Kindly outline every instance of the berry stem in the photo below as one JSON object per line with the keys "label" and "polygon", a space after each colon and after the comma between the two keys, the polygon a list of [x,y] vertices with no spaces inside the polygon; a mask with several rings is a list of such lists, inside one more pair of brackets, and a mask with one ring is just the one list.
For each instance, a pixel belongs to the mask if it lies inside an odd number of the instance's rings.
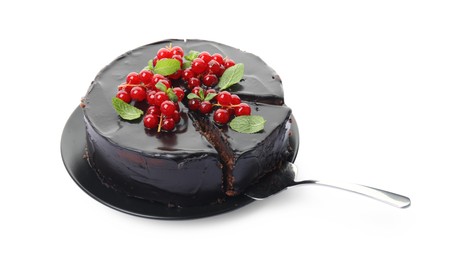
{"label": "berry stem", "polygon": [[158,126],[157,132],[159,133],[161,131],[161,127],[163,119],[163,115],[161,112],[160,119]]}
{"label": "berry stem", "polygon": [[212,105],[215,106],[216,106],[228,108],[233,108],[241,106],[239,105],[241,104],[235,105],[227,105],[229,106],[222,105],[218,103]]}

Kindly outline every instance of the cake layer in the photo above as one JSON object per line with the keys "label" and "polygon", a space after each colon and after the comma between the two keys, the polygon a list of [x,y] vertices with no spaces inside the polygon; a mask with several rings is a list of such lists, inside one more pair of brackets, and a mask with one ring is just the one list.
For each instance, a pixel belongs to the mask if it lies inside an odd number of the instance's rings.
{"label": "cake layer", "polygon": [[[142,198],[168,204],[183,206],[193,206],[213,203],[223,197],[222,180],[223,176],[222,167],[217,151],[195,129],[192,123],[188,123],[187,115],[183,112],[185,120],[183,129],[175,133],[163,133],[145,137],[142,141],[155,149],[160,150],[160,153],[145,153],[138,150],[128,149],[110,141],[122,137],[131,136],[139,134],[132,129],[139,129],[143,132],[144,128],[139,125],[134,128],[128,128],[128,133],[123,127],[122,132],[116,131],[117,135],[107,138],[95,130],[87,120],[87,147],[90,161],[103,183],[110,187],[134,197]],[[178,144],[190,142],[192,150],[182,150]]]}

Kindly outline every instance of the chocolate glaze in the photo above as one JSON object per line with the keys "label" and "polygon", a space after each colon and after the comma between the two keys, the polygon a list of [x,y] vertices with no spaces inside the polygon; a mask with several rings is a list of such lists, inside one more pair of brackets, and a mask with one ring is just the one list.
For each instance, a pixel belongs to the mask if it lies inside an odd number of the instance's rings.
{"label": "chocolate glaze", "polygon": [[[221,128],[215,127],[225,142],[222,149],[228,149],[232,157],[230,190],[237,194],[262,175],[276,168],[287,154],[290,109],[280,105],[284,102],[281,81],[275,72],[256,56],[225,45],[212,42],[195,40],[169,40],[144,46],[126,53],[118,58],[102,70],[91,84],[84,101],[84,116],[87,127],[87,145],[90,161],[105,184],[132,196],[180,206],[204,205],[220,200],[228,186],[226,182],[226,158],[222,158],[220,148],[199,129],[201,121],[195,122],[200,115],[189,116],[187,110],[183,107],[182,120],[173,133],[161,133],[144,129],[141,119],[133,121],[125,121],[120,118],[112,107],[111,100],[128,73],[132,71],[140,71],[156,53],[161,48],[169,44],[181,46],[186,53],[190,50],[216,52],[245,64],[245,73],[243,81],[230,88],[243,99],[262,103],[250,103],[254,115],[263,115],[267,122],[263,131],[255,134],[240,134],[225,126]],[[206,124],[212,124],[209,119]]]}

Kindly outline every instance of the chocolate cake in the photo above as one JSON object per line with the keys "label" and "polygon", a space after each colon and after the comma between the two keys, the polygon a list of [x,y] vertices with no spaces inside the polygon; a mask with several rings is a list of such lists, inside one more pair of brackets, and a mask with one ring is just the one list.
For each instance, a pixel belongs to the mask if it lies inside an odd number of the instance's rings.
{"label": "chocolate cake", "polygon": [[[283,89],[279,76],[257,56],[219,43],[197,40],[168,40],[143,46],[128,52],[119,57],[103,69],[92,83],[83,101],[84,118],[87,132],[87,151],[89,162],[105,185],[127,195],[164,204],[184,207],[206,205],[212,203],[222,203],[223,199],[241,194],[247,187],[256,182],[266,174],[272,172],[292,156],[293,151],[289,148],[290,122],[291,111],[284,103]],[[130,71],[139,71],[149,64],[149,60],[163,47],[171,44],[175,46],[181,46],[185,53],[191,50],[218,53],[244,64],[244,74],[239,82],[231,86],[227,91],[240,97],[243,103],[249,106],[252,114],[263,117],[266,122],[261,130],[255,133],[245,133],[236,131],[228,124],[219,124],[212,120],[217,107],[214,103],[214,111],[205,114],[190,109],[187,97],[191,90],[183,80],[172,80],[172,86],[178,86],[184,89],[186,96],[179,104],[179,113],[181,119],[170,132],[144,128],[144,116],[131,120],[123,120],[112,106],[112,99]],[[146,101],[130,103],[145,112],[148,106]],[[219,91],[218,86],[212,86],[213,89]]]}

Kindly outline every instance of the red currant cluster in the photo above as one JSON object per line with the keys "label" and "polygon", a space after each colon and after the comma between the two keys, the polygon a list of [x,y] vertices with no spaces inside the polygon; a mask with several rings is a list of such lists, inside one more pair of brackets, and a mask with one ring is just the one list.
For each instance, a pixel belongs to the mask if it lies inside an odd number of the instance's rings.
{"label": "red currant cluster", "polygon": [[[193,111],[198,111],[203,114],[210,114],[215,109],[213,116],[213,120],[219,124],[225,124],[234,116],[251,115],[251,107],[245,103],[242,103],[239,97],[226,91],[222,91],[218,93],[212,88],[218,84],[220,77],[224,74],[225,70],[235,65],[234,61],[217,53],[212,55],[205,51],[199,53],[191,51],[188,56],[184,56],[184,52],[182,48],[178,46],[170,47],[159,49],[156,56],[152,59],[153,68],[143,70],[138,73],[133,71],[127,75],[125,82],[120,85],[117,92],[116,97],[127,103],[131,103],[131,101],[141,102],[146,100],[149,106],[143,121],[145,127],[151,129],[157,128],[158,132],[162,130],[168,131],[172,131],[179,122],[181,118],[179,104],[185,97],[185,91],[179,87],[172,87],[173,84],[177,85],[181,85],[181,80],[186,83],[188,93],[187,97],[188,101],[188,108]],[[176,71],[172,74],[165,76],[153,73],[154,69],[160,60],[169,59],[179,60],[180,66],[175,67]],[[183,63],[183,57],[187,62]],[[186,68],[182,70],[184,63]]]}
{"label": "red currant cluster", "polygon": [[183,49],[179,46],[175,46],[173,47],[169,46],[169,47],[159,49],[156,56],[153,59],[153,66],[157,66],[156,65],[159,60],[170,59],[175,59],[179,61],[180,63],[180,69],[178,70],[174,73],[168,76],[169,80],[170,79],[176,80],[181,78],[182,72],[181,68],[183,65],[183,61],[184,53]]}
{"label": "red currant cluster", "polygon": [[193,59],[190,68],[185,69],[182,73],[181,77],[187,84],[190,89],[201,86],[201,83],[208,87],[212,87],[218,84],[220,78],[223,74],[226,69],[230,67],[235,65],[235,62],[229,58],[225,57],[218,53],[211,55],[208,52],[204,51],[198,54],[197,58]]}
{"label": "red currant cluster", "polygon": [[163,84],[167,89],[171,87],[171,81],[167,78],[159,74],[154,74],[150,71],[145,69],[140,72],[141,73],[133,72],[129,73],[126,78],[126,82],[122,84],[118,87],[118,91],[116,96],[125,102],[129,103],[134,100],[139,102],[145,100],[147,96],[147,92],[151,90],[158,90],[156,86],[159,82]]}
{"label": "red currant cluster", "polygon": [[153,105],[148,108],[145,116],[143,122],[145,127],[151,129],[158,128],[158,133],[162,129],[166,131],[170,131],[174,129],[181,119],[179,109],[178,103],[175,103],[169,100],[165,100],[159,105]]}
{"label": "red currant cluster", "polygon": [[[192,98],[188,102],[189,109],[195,111],[199,111],[203,114],[207,114],[211,112],[214,107],[220,107],[216,109],[213,115],[213,119],[216,123],[221,124],[225,124],[230,121],[232,116],[242,116],[251,114],[251,109],[249,105],[245,103],[242,103],[240,97],[236,95],[226,91],[222,91],[217,94],[213,89],[204,90],[200,87],[194,87],[192,90],[193,96],[189,96]],[[217,103],[213,104],[210,102],[211,98],[209,97],[213,97],[216,96]]]}
{"label": "red currant cluster", "polygon": [[[133,100],[140,102],[146,100],[150,106],[148,109],[143,121],[146,128],[158,128],[158,133],[162,129],[166,131],[170,131],[174,129],[176,124],[180,121],[179,107],[178,102],[184,98],[184,91],[178,87],[172,88],[170,80],[159,74],[154,74],[148,70],[144,70],[139,73],[133,72],[129,73],[126,78],[126,82],[120,85],[116,97],[129,104]],[[172,102],[171,96],[175,97]]]}
{"label": "red currant cluster", "polygon": [[249,105],[245,103],[242,103],[240,98],[236,95],[230,93],[226,91],[223,91],[218,94],[216,98],[218,103],[215,105],[220,106],[215,112],[213,116],[214,121],[220,124],[226,124],[230,119],[233,115],[238,116],[251,115],[251,109]]}
{"label": "red currant cluster", "polygon": [[[143,121],[146,128],[152,129],[157,128],[159,133],[162,129],[166,131],[172,131],[179,122],[181,118],[180,114],[180,110],[178,102],[181,102],[184,97],[184,92],[181,88],[177,87],[171,89],[170,93],[176,97],[176,103],[169,99],[169,88],[165,85],[166,91],[160,90],[152,90],[147,93],[147,103],[150,105],[147,111]],[[163,89],[162,85],[157,84],[160,89]]]}

